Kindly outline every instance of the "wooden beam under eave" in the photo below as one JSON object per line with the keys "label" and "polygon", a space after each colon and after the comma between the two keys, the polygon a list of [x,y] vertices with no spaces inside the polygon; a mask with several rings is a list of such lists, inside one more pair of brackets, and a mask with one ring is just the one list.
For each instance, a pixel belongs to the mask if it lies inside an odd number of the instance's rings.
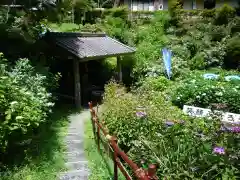
{"label": "wooden beam under eave", "polygon": [[117,66],[118,74],[118,78],[119,82],[122,82],[122,71],[121,58],[120,56],[117,56]]}
{"label": "wooden beam under eave", "polygon": [[73,60],[73,64],[74,80],[74,84],[75,100],[75,104],[77,108],[80,108],[81,106],[81,86],[80,77],[79,64],[79,60],[75,58]]}

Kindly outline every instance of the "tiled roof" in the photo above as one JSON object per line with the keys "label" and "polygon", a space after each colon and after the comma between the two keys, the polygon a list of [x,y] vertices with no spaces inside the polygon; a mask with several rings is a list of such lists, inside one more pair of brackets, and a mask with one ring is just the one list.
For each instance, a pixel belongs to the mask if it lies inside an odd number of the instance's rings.
{"label": "tiled roof", "polygon": [[81,59],[86,59],[86,60],[104,57],[116,56],[121,55],[130,54],[135,52],[135,49],[123,44],[116,40],[102,33],[77,33],[49,32],[48,34],[50,35],[51,39],[55,41],[56,44],[72,53]]}

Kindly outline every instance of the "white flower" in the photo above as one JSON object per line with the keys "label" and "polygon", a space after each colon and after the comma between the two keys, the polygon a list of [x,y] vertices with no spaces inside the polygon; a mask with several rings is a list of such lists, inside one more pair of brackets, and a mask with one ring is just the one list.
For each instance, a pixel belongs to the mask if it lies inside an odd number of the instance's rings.
{"label": "white flower", "polygon": [[203,93],[202,96],[206,96],[206,93]]}
{"label": "white flower", "polygon": [[17,101],[13,101],[9,104],[13,105],[19,103]]}
{"label": "white flower", "polygon": [[27,95],[28,95],[32,94],[29,92],[24,93]]}
{"label": "white flower", "polygon": [[48,105],[46,106],[54,106],[54,103],[50,102],[46,104]]}
{"label": "white flower", "polygon": [[21,116],[16,116],[16,120],[23,119],[23,117]]}
{"label": "white flower", "polygon": [[201,96],[197,96],[195,97],[199,99],[200,97]]}
{"label": "white flower", "polygon": [[216,95],[221,96],[224,94],[221,92],[217,92]]}
{"label": "white flower", "polygon": [[180,97],[177,97],[178,100],[180,100]]}

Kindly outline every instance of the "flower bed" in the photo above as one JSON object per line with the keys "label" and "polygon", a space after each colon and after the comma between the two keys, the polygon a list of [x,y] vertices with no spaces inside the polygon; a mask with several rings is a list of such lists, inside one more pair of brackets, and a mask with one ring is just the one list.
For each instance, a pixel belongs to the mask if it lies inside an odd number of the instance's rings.
{"label": "flower bed", "polygon": [[205,119],[196,119],[184,116],[180,110],[169,103],[165,101],[161,93],[153,91],[134,93],[126,93],[122,87],[111,82],[106,88],[105,92],[104,101],[105,110],[103,116],[110,133],[116,135],[119,140],[119,144],[130,157],[135,160],[138,164],[143,166],[152,163],[157,163],[159,167],[157,173],[160,178],[175,179],[183,179],[187,178],[194,179],[201,179],[222,178],[235,179],[239,174],[239,145],[240,135],[235,129],[229,132],[221,131],[221,122],[216,118],[215,120]]}

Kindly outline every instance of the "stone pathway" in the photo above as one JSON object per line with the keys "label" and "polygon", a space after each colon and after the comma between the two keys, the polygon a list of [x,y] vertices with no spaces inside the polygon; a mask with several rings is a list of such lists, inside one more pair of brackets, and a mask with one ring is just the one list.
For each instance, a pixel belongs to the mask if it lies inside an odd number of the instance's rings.
{"label": "stone pathway", "polygon": [[66,160],[67,160],[66,164],[65,164],[69,171],[65,172],[61,172],[59,176],[59,180],[87,180],[90,173],[87,164],[88,164],[85,158],[84,153],[84,148],[83,144],[84,136],[84,121],[89,119],[90,118],[90,114],[89,110],[85,110],[79,114],[75,114],[70,116],[69,115],[70,125],[68,129],[68,133],[66,137],[66,142],[67,150],[65,154]]}

